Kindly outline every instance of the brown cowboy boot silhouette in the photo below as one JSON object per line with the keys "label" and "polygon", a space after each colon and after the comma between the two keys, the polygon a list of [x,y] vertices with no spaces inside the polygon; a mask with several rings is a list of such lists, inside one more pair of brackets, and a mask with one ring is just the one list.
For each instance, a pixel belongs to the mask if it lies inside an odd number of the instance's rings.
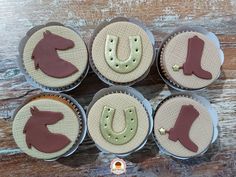
{"label": "brown cowboy boot silhouette", "polygon": [[173,128],[172,127],[169,131],[165,131],[169,134],[168,138],[171,140],[176,142],[177,140],[186,148],[191,151],[196,152],[198,151],[198,146],[193,142],[192,141],[189,136],[189,132],[192,125],[195,120],[199,115],[199,112],[191,105],[183,105],[181,108],[180,112]]}
{"label": "brown cowboy boot silhouette", "polygon": [[201,64],[201,58],[203,53],[204,45],[204,41],[198,37],[196,36],[193,37],[188,39],[188,49],[187,54],[186,61],[181,68],[182,70],[183,68],[183,72],[185,75],[189,75],[193,74],[200,78],[205,79],[212,79],[212,74],[209,72],[202,69]]}

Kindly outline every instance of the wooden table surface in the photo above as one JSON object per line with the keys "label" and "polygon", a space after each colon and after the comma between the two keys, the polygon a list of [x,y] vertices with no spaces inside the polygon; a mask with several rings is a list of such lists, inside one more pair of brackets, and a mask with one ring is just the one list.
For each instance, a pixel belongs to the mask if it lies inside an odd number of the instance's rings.
{"label": "wooden table surface", "polygon": [[[127,164],[127,171],[126,176],[222,176],[236,176],[236,71],[236,0],[177,0],[156,1],[138,0],[111,0],[107,1],[103,0],[98,1],[86,0],[75,1],[45,0],[0,0],[0,176],[48,176],[111,176],[109,165],[111,161],[115,156],[111,154],[104,154],[97,149],[91,139],[87,138],[77,152],[71,156],[54,162],[48,162],[34,159],[22,153],[14,142],[11,129],[12,125],[11,112],[22,103],[25,98],[40,92],[40,90],[33,88],[27,83],[17,67],[16,62],[18,53],[17,49],[19,41],[31,27],[52,21],[56,21],[72,27],[79,32],[87,43],[95,27],[104,20],[119,16],[133,17],[143,21],[155,36],[158,45],[165,36],[178,26],[188,24],[202,26],[218,35],[225,55],[225,61],[222,74],[216,82],[208,88],[197,93],[209,99],[219,114],[219,139],[212,145],[204,156],[184,161],[174,159],[160,155],[158,149],[150,137],[144,148],[124,159]],[[170,94],[170,90],[158,76],[156,68],[153,66],[150,73],[146,79],[134,85],[135,88],[142,92],[155,109],[160,100]],[[81,85],[69,94],[73,96],[86,108],[93,96],[98,90],[107,86],[100,81],[91,70]]]}

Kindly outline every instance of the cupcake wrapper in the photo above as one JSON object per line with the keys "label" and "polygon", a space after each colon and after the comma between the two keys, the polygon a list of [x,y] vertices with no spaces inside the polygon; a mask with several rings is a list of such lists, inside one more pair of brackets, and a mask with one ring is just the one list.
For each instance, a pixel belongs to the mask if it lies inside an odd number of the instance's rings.
{"label": "cupcake wrapper", "polygon": [[172,98],[179,97],[185,97],[190,98],[198,102],[206,108],[207,108],[208,111],[211,117],[213,129],[213,133],[211,142],[210,143],[206,149],[200,153],[194,156],[190,157],[185,157],[177,156],[169,152],[163,148],[156,138],[154,131],[154,128],[153,131],[152,136],[154,140],[160,151],[160,154],[168,155],[178,159],[183,159],[181,160],[189,159],[193,157],[196,157],[201,156],[208,150],[210,145],[215,142],[218,136],[218,127],[217,129],[218,123],[218,118],[217,113],[212,107],[209,101],[205,98],[201,96],[194,94],[190,92],[185,92],[181,93],[173,94],[167,97],[159,103],[154,114],[155,115],[158,110],[164,102]]}
{"label": "cupcake wrapper", "polygon": [[[224,56],[223,52],[220,48],[220,42],[216,35],[214,33],[210,32],[209,32],[205,29],[201,27],[192,27],[184,26],[179,28],[178,28],[166,37],[164,39],[160,47],[160,49],[158,53],[158,58],[156,62],[157,69],[160,76],[165,83],[172,88],[175,89],[179,91],[194,91],[203,89],[206,87],[196,89],[192,89],[183,87],[178,84],[170,79],[170,78],[166,72],[164,67],[162,57],[164,50],[165,47],[170,40],[177,35],[181,33],[188,32],[198,32],[205,35],[208,39],[209,39],[219,48],[221,59],[221,64],[223,64],[224,60]],[[215,79],[216,80],[218,79],[220,75]]]}
{"label": "cupcake wrapper", "polygon": [[[134,89],[130,87],[126,86],[110,86],[112,87],[102,89],[96,93],[91,102],[87,108],[87,117],[91,108],[95,103],[98,100],[104,96],[114,93],[123,93],[133,97],[139,101],[143,106],[144,107],[147,114],[148,114],[149,120],[149,131],[144,141],[136,148],[131,151],[126,153],[122,153],[116,154],[115,155],[119,157],[123,157],[127,156],[132,153],[137,151],[143,147],[146,144],[148,136],[152,133],[153,126],[152,109],[151,104],[145,99],[141,93]],[[109,152],[103,149],[103,148],[96,144],[99,150],[109,153]],[[88,135],[92,138],[90,134]]]}
{"label": "cupcake wrapper", "polygon": [[[129,86],[133,85],[134,84],[139,81],[143,80],[148,74],[150,70],[153,63],[154,63],[157,51],[157,47],[153,34],[146,28],[144,24],[143,24],[139,21],[134,19],[130,19],[123,17],[118,17],[109,21],[105,21],[98,26],[93,33],[91,39],[89,43],[89,53],[90,57],[89,58],[89,62],[91,67],[95,73],[99,78],[101,80],[105,83],[110,86],[114,85]],[[93,42],[96,36],[102,29],[108,25],[116,22],[120,22],[121,21],[125,21],[133,23],[141,27],[147,34],[153,46],[153,51],[154,51],[153,55],[153,59],[151,64],[150,66],[144,74],[139,78],[131,82],[121,83],[110,80],[103,76],[97,69],[94,63],[93,64],[92,53],[92,48]]]}
{"label": "cupcake wrapper", "polygon": [[74,146],[67,152],[62,156],[65,157],[66,157],[72,154],[76,151],[79,146],[83,141],[86,136],[87,131],[86,114],[84,110],[80,104],[73,98],[72,97],[65,94],[59,94],[61,95],[69,101],[70,101],[70,104],[73,104],[78,111],[79,115],[79,119],[80,119],[79,123],[80,125],[80,129],[77,140],[76,141],[74,144]]}
{"label": "cupcake wrapper", "polygon": [[[26,70],[23,63],[23,54],[24,48],[29,38],[36,32],[41,29],[45,27],[52,26],[63,26],[72,30],[75,32],[80,36],[73,28],[66,26],[63,25],[63,24],[55,22],[50,22],[45,25],[42,25],[36,26],[32,28],[27,32],[25,37],[21,40],[19,44],[18,49],[20,55],[18,57],[17,63],[20,70],[24,75],[24,76],[28,83],[30,83],[33,87],[38,88],[39,88],[43,91],[47,92],[47,91],[60,93],[61,92],[65,92],[70,91],[77,87],[81,83],[88,73],[89,69],[89,64],[88,62],[85,70],[79,78],[73,83],[69,85],[62,87],[49,87],[40,84],[31,77]],[[87,46],[86,47],[88,50]]]}
{"label": "cupcake wrapper", "polygon": [[188,32],[194,32],[192,31],[185,30],[183,31],[174,33],[174,34],[170,36],[166,39],[165,43],[162,44],[162,48],[160,50],[160,54],[158,58],[159,58],[158,67],[158,71],[165,82],[170,86],[175,89],[178,89],[180,91],[186,90],[189,91],[200,90],[198,89],[193,89],[185,88],[179,85],[175,82],[171,80],[171,79],[165,71],[164,65],[163,62],[163,57],[164,49],[168,42],[177,35],[181,33]]}
{"label": "cupcake wrapper", "polygon": [[78,135],[76,140],[73,145],[67,152],[56,158],[50,159],[43,159],[46,161],[54,161],[60,158],[61,157],[66,157],[70,155],[76,151],[78,147],[83,141],[86,135],[87,130],[86,121],[86,115],[84,110],[82,107],[75,99],[68,95],[64,94],[52,93],[48,92],[44,92],[34,96],[32,96],[26,99],[23,104],[16,109],[12,117],[14,118],[18,111],[25,105],[31,101],[32,101],[35,99],[47,97],[56,97],[65,101],[70,105],[74,108],[73,109],[76,113],[77,114],[80,127]]}

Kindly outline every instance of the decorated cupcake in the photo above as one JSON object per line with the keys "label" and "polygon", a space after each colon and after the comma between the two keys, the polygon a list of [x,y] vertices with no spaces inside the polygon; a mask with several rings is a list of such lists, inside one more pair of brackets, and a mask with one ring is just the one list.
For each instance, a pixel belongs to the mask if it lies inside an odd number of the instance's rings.
{"label": "decorated cupcake", "polygon": [[90,105],[89,105],[87,113],[88,117],[88,131],[91,137],[99,149],[102,151],[113,153],[119,156],[124,156],[136,151],[142,147],[145,143],[149,134],[151,133],[153,125],[152,120],[152,109],[149,102],[138,92],[132,88],[128,87],[116,86],[100,90],[94,97]]}
{"label": "decorated cupcake", "polygon": [[160,151],[168,155],[181,159],[185,159],[201,155],[205,152],[212,143],[216,140],[218,133],[217,126],[218,120],[216,112],[212,108],[209,102],[203,98],[199,96],[186,94],[182,94],[172,95],[163,100],[159,105],[156,111],[154,119],[154,136],[157,144],[160,149]]}
{"label": "decorated cupcake", "polygon": [[179,90],[197,90],[206,87],[215,81],[219,76],[221,72],[221,67],[223,63],[224,57],[223,52],[220,48],[220,43],[218,39],[215,34],[209,32],[202,28],[198,27],[183,27],[177,29],[166,38],[161,45],[160,50],[158,57],[157,64],[158,70],[160,75],[167,84],[172,87]]}
{"label": "decorated cupcake", "polygon": [[91,55],[90,62],[91,67],[101,80],[110,85],[116,84],[119,85],[131,85],[138,81],[142,79],[149,73],[150,67],[154,61],[155,54],[154,43],[154,39],[152,34],[139,22],[125,18],[115,18],[109,22],[105,22],[98,26],[93,35],[91,42],[90,51]]}
{"label": "decorated cupcake", "polygon": [[83,40],[72,28],[66,27],[61,24],[57,23],[48,23],[48,24],[35,27],[28,31],[26,35],[22,40],[19,46],[19,50],[20,56],[19,61],[19,65],[22,71],[25,75],[27,80],[36,87],[40,87],[44,90],[57,91],[67,91],[72,89],[78,85],[84,78],[87,73],[88,69],[88,54],[86,46]]}
{"label": "decorated cupcake", "polygon": [[38,95],[37,95],[30,98],[16,110],[13,116],[14,120],[12,129],[14,138],[16,143],[22,151],[32,157],[40,159],[49,160],[54,160],[60,157],[65,157],[73,153],[77,149],[79,145],[83,140],[86,134],[86,116],[84,111],[80,105],[72,98],[69,95],[61,94],[43,93]]}

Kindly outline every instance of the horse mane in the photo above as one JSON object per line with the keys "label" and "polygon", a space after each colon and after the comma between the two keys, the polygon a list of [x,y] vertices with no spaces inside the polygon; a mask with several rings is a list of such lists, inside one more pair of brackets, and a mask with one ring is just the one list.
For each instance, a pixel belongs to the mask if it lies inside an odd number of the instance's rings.
{"label": "horse mane", "polygon": [[42,52],[42,46],[44,45],[42,45],[49,35],[53,35],[52,34],[49,30],[46,30],[43,34],[43,38],[37,43],[33,51],[31,58],[32,59],[34,60],[35,69],[38,69],[39,67],[39,61],[37,60],[41,59],[39,57],[41,50]]}
{"label": "horse mane", "polygon": [[27,122],[24,127],[23,133],[27,133],[27,129],[31,126],[31,122],[30,119],[34,119],[36,115],[39,111],[39,109],[35,106],[34,106],[30,108],[31,116],[30,118]]}
{"label": "horse mane", "polygon": [[38,60],[38,51],[40,50],[39,47],[39,42],[34,49],[32,54],[31,59],[35,60],[34,61],[35,69],[38,69],[39,68],[39,64],[37,60]]}

